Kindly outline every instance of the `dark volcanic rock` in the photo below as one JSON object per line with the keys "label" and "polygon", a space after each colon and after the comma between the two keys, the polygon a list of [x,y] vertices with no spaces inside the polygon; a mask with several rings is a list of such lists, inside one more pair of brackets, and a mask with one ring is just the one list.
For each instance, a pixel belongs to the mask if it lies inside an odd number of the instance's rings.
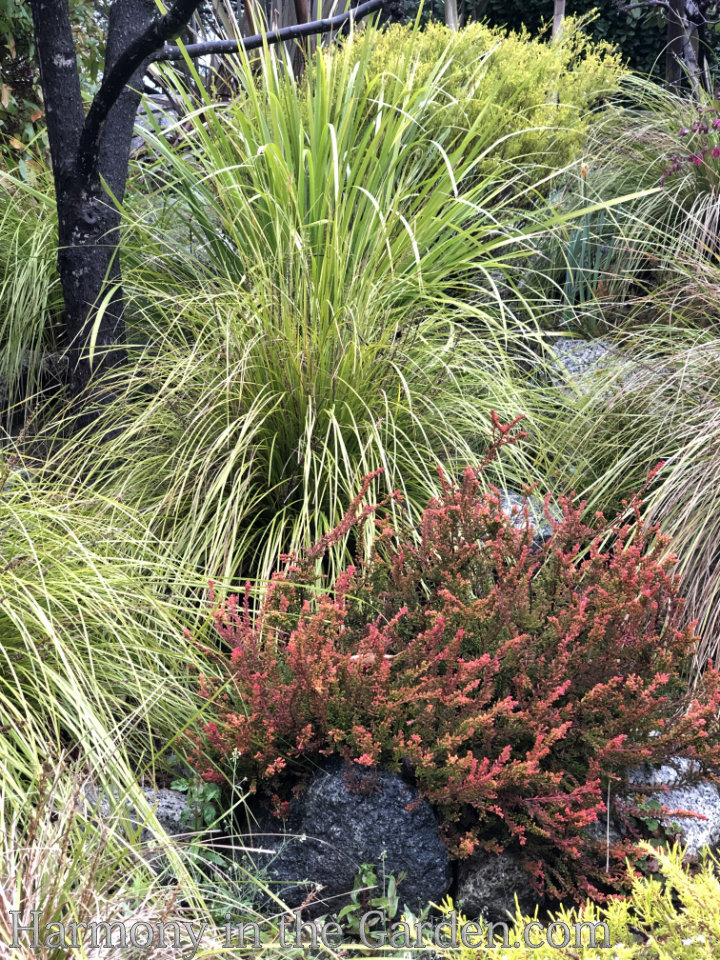
{"label": "dark volcanic rock", "polygon": [[417,911],[431,901],[437,902],[449,889],[452,877],[447,848],[440,838],[437,820],[428,802],[419,798],[418,791],[396,773],[337,763],[314,774],[307,788],[293,804],[283,835],[279,835],[280,821],[265,817],[253,840],[258,848],[277,851],[274,856],[261,856],[260,861],[276,894],[291,908],[298,908],[312,892],[317,892],[307,914],[335,913],[350,901],[348,896],[361,864],[374,863],[380,885],[383,877],[405,875],[397,886],[400,902]]}

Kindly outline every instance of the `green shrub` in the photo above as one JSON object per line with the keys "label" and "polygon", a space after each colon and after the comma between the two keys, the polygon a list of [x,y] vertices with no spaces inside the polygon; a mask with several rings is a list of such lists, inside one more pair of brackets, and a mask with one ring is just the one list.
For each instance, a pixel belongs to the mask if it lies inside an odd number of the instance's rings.
{"label": "green shrub", "polygon": [[[615,91],[623,71],[620,58],[608,44],[592,42],[582,28],[582,22],[568,18],[560,39],[550,44],[531,37],[527,31],[511,32],[475,22],[457,32],[433,21],[420,31],[412,26],[393,25],[373,40],[369,74],[375,87],[382,87],[384,95],[393,98],[395,87],[409,83],[418,87],[431,83],[435,92],[436,106],[426,125],[429,139],[445,135],[448,127],[458,139],[471,127],[480,147],[487,149],[490,158],[481,169],[491,169],[500,160],[557,170],[580,155],[592,117],[592,108]],[[354,46],[362,47],[363,39],[357,39]]]}
{"label": "green shrub", "polygon": [[[667,26],[663,10],[651,7],[628,10],[614,4],[600,4],[595,0],[567,0],[565,9],[568,16],[581,17],[588,22],[588,30],[592,38],[598,41],[606,41],[618,48],[632,69],[644,74],[653,72],[658,78],[663,72]],[[458,8],[467,21],[482,20],[498,27],[516,30],[526,27],[533,33],[543,30],[549,35],[553,8],[544,0],[473,0]],[[445,9],[443,0],[407,0],[404,7],[406,16],[414,17],[420,6],[423,19],[433,18],[445,22]]]}

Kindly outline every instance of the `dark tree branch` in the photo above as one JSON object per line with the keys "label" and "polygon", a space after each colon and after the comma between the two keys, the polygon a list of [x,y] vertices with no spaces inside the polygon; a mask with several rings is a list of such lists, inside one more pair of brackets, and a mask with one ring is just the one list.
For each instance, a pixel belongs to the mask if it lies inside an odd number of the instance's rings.
{"label": "dark tree branch", "polygon": [[146,30],[129,45],[105,77],[92,103],[81,134],[77,157],[77,169],[80,176],[92,180],[97,177],[100,140],[105,122],[112,108],[120,97],[125,87],[139,68],[149,61],[153,53],[163,46],[165,42],[181,33],[202,0],[176,0],[171,10],[148,26]]}
{"label": "dark tree branch", "polygon": [[365,16],[382,8],[386,0],[367,0],[343,14],[303,24],[298,24],[236,40],[212,41],[187,45],[182,50],[178,47],[166,47],[152,56],[151,62],[179,60],[186,55],[193,58],[214,54],[233,54],[241,50],[248,51],[260,48],[265,43],[272,44],[301,38],[315,34],[326,33],[351,21]]}
{"label": "dark tree branch", "polygon": [[[109,192],[117,203],[122,203],[126,186],[131,141],[138,108],[144,88],[145,63],[140,65],[109,112],[100,140],[98,167],[100,175],[105,182]],[[123,0],[123,3],[113,3],[110,12],[103,75],[109,75],[116,65],[122,58],[129,44],[140,36],[157,15],[155,0]]]}

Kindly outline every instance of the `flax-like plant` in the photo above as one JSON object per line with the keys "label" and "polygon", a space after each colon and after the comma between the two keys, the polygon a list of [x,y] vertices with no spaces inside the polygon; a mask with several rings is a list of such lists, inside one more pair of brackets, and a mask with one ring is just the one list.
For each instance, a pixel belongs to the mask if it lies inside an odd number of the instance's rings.
{"label": "flax-like plant", "polygon": [[[245,92],[235,101],[196,109],[169,135],[181,143],[173,146],[158,132],[151,143],[158,163],[144,175],[157,191],[130,229],[126,259],[137,333],[150,345],[115,392],[117,400],[109,413],[110,439],[99,451],[92,437],[66,448],[64,465],[98,489],[140,509],[155,532],[173,541],[184,557],[212,575],[269,574],[279,554],[315,540],[336,524],[366,473],[384,467],[371,496],[401,489],[414,510],[434,491],[440,463],[449,471],[478,461],[491,407],[510,418],[533,407],[516,359],[530,359],[537,332],[508,315],[500,293],[509,263],[523,255],[511,180],[480,177],[473,128],[450,150],[424,133],[427,117],[437,118],[433,79],[415,84],[410,66],[405,83],[388,96],[382,79],[367,76],[374,33],[367,31],[364,52],[316,53],[301,82],[282,72],[275,53],[266,51],[257,73],[238,60],[236,79]],[[529,464],[517,462],[515,486],[532,478]]]}
{"label": "flax-like plant", "polygon": [[[625,298],[639,285],[644,294],[659,286],[673,286],[677,262],[717,258],[717,237],[720,215],[720,104],[704,93],[700,101],[689,100],[650,81],[632,75],[623,81],[621,95],[598,117],[591,130],[587,147],[588,167],[587,194],[602,201],[637,192],[635,201],[624,204],[615,225],[614,262],[614,289]],[[586,197],[570,189],[565,201],[576,206],[586,203]]]}

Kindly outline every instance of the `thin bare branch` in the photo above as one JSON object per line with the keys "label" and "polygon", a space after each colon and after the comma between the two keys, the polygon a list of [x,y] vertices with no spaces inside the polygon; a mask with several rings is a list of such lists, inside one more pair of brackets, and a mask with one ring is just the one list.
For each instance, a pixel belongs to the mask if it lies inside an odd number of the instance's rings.
{"label": "thin bare branch", "polygon": [[347,23],[365,16],[382,8],[385,0],[365,0],[367,1],[342,14],[303,24],[297,24],[236,40],[221,40],[187,45],[183,48],[169,46],[159,51],[151,58],[152,62],[179,60],[186,55],[193,58],[214,54],[232,54],[243,50],[248,51],[259,48],[265,43],[271,44],[301,38],[307,36],[329,32]]}

